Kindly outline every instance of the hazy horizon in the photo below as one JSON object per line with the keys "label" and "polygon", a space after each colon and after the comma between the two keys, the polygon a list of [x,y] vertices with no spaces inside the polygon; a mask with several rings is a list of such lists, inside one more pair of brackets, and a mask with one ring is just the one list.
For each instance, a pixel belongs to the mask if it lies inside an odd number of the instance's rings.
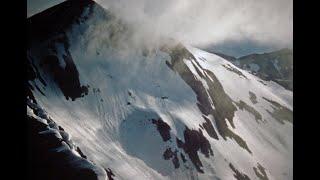
{"label": "hazy horizon", "polygon": [[[202,0],[198,1],[194,0],[178,0],[174,1],[170,0],[159,1],[147,0],[137,0],[133,2],[124,0],[96,0],[96,2],[113,13],[122,20],[136,27],[136,31],[146,37],[145,39],[157,41],[161,37],[165,36],[173,38],[184,43],[200,47],[212,48],[223,53],[237,57],[249,54],[276,50],[293,46],[293,25],[292,14],[293,4],[292,0],[263,0],[259,1],[249,0]],[[28,0],[28,17],[33,15],[64,1],[65,0],[49,0],[45,1],[35,0]]]}

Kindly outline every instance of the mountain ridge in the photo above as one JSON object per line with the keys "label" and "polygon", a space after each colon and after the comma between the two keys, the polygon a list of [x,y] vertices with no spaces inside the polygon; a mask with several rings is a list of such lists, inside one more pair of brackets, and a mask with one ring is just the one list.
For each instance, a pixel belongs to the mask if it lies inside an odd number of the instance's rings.
{"label": "mountain ridge", "polygon": [[292,49],[286,48],[282,48],[282,49],[274,51],[262,53],[255,53],[246,55],[236,58],[235,57],[212,51],[211,52],[219,56],[228,60],[233,63],[233,64],[258,76],[262,79],[267,81],[271,80],[281,85],[287,89],[293,91],[293,53]]}

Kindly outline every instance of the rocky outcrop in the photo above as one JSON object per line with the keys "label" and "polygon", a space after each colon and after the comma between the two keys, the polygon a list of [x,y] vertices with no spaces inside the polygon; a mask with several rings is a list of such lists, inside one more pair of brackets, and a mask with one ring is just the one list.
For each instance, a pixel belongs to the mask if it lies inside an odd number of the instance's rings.
{"label": "rocky outcrop", "polygon": [[171,139],[170,132],[171,129],[169,125],[166,123],[160,118],[159,119],[155,120],[157,119],[152,119],[152,123],[156,125],[157,129],[159,132],[163,140],[163,141],[167,141]]}
{"label": "rocky outcrop", "polygon": [[229,166],[234,173],[234,177],[238,180],[250,180],[250,179],[246,174],[242,173],[238,170],[230,163],[229,162]]}
{"label": "rocky outcrop", "polygon": [[28,142],[29,174],[29,178],[37,180],[44,179],[52,180],[56,179],[81,180],[105,180],[106,176],[107,176],[103,169],[87,159],[87,158],[80,149],[80,148],[75,145],[71,139],[70,135],[61,127],[57,124],[36,104],[29,99],[28,102],[28,113],[27,117],[28,131]]}
{"label": "rocky outcrop", "polygon": [[213,152],[211,148],[211,146],[209,142],[203,135],[202,131],[199,128],[199,131],[195,130],[190,130],[187,126],[184,132],[184,138],[185,142],[177,138],[176,137],[176,142],[178,147],[183,149],[184,151],[188,156],[196,168],[198,172],[203,173],[204,173],[203,168],[202,170],[203,165],[198,155],[198,151],[199,151],[206,156],[205,157],[209,158],[210,155],[213,156]]}
{"label": "rocky outcrop", "polygon": [[[226,140],[227,137],[234,139],[238,144],[238,145],[246,150],[250,153],[252,153],[247,144],[241,137],[233,132],[227,125],[226,120],[229,121],[230,125],[235,128],[233,121],[234,114],[237,109],[233,103],[232,99],[226,94],[221,83],[219,81],[217,77],[210,71],[202,68],[195,58],[183,45],[179,44],[173,48],[166,50],[169,54],[171,58],[171,64],[168,60],[166,63],[172,70],[177,72],[181,77],[192,89],[195,93],[198,101],[197,105],[201,112],[206,116],[211,115],[214,117],[215,123],[217,127],[219,134]],[[207,90],[202,83],[192,72],[189,68],[184,61],[192,61],[193,66],[196,70],[201,78],[206,82],[209,87]],[[204,118],[205,122],[205,129],[210,136],[217,139],[213,132],[213,129],[210,124],[211,123],[208,119]],[[213,104],[209,101],[211,100]],[[196,63],[197,65],[193,64]]]}

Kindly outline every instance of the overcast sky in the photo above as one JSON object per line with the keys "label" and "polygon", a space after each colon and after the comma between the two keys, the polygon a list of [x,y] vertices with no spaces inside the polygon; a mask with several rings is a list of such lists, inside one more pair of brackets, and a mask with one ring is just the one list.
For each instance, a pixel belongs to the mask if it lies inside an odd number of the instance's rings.
{"label": "overcast sky", "polygon": [[[292,0],[160,0],[95,0],[100,4],[127,22],[137,26],[139,30],[145,34],[152,34],[152,36],[169,36],[186,43],[203,47],[213,47],[225,51],[234,56],[240,56],[250,53],[251,48],[253,52],[260,51],[267,51],[284,47],[292,47],[293,21],[293,17],[292,13],[293,5]],[[64,0],[28,0],[28,16],[34,14]]]}

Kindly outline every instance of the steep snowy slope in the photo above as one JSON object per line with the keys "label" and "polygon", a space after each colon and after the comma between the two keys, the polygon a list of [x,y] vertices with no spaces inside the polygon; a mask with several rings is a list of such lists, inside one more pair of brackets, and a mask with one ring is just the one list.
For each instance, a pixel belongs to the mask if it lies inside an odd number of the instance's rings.
{"label": "steep snowy slope", "polygon": [[47,112],[48,116],[67,131],[89,160],[102,167],[112,169],[116,179],[263,179],[292,179],[292,92],[272,82],[266,82],[236,67],[226,60],[188,45],[184,45],[167,40],[157,44],[137,43],[137,36],[130,26],[125,24],[92,1],[67,1],[61,4],[29,18],[30,41],[27,60],[29,67],[28,96]]}

